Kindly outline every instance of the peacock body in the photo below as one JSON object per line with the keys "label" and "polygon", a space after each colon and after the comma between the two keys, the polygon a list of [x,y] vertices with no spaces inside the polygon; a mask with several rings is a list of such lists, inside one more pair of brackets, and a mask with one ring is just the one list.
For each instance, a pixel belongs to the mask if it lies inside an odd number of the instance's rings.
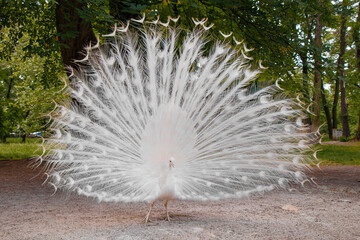
{"label": "peacock body", "polygon": [[[169,18],[167,23],[158,22],[144,23],[136,28],[129,26],[115,27],[114,33],[106,36],[109,41],[99,46],[89,46],[80,71],[74,71],[70,78],[71,88],[67,88],[73,100],[58,105],[52,115],[54,136],[47,141],[53,150],[46,158],[50,183],[57,188],[68,190],[106,202],[133,202],[177,199],[186,200],[216,200],[224,198],[236,198],[271,190],[278,187],[289,187],[291,183],[305,181],[305,176],[301,170],[310,158],[303,153],[309,149],[307,127],[302,124],[302,109],[295,101],[277,97],[280,90],[277,85],[266,87],[251,93],[249,86],[260,71],[249,66],[245,48],[236,50],[224,42],[212,43],[206,35],[205,21],[194,21],[196,25],[193,31],[185,31],[169,26],[169,22],[177,20]],[[144,19],[130,21],[143,23]]]}

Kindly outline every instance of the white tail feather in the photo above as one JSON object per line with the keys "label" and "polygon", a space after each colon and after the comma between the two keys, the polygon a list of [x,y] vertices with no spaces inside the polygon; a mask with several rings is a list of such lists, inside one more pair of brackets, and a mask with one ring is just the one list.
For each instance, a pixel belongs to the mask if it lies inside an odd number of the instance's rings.
{"label": "white tail feather", "polygon": [[[132,30],[128,23],[120,29],[115,25],[113,33],[106,36],[110,42],[96,47],[90,47],[84,60],[87,65],[80,71],[71,76],[73,102],[68,106],[59,106],[52,115],[54,120],[52,127],[56,133],[48,142],[53,150],[47,161],[49,165],[49,180],[56,190],[60,188],[75,191],[83,195],[97,198],[101,201],[152,201],[156,199],[172,199],[216,200],[223,198],[247,196],[252,193],[268,191],[277,187],[286,188],[292,181],[304,184],[305,176],[299,171],[312,157],[302,153],[308,150],[306,127],[301,122],[301,112],[293,101],[273,98],[277,90],[273,85],[251,93],[248,87],[260,72],[247,66],[246,59],[251,59],[242,52],[233,51],[228,44],[216,43],[210,51],[205,50],[205,31],[199,29],[186,33],[184,38],[180,39],[179,29],[170,27],[168,23],[179,21],[169,17],[166,23],[159,22],[159,18],[140,31]],[[193,19],[195,25],[204,25],[208,19]],[[145,19],[144,15],[140,20],[131,20],[142,24]],[[226,39],[233,33],[226,35],[221,33]],[[167,31],[161,31],[162,27],[167,27]],[[244,52],[250,51],[244,46]],[[233,37],[236,44],[240,43]]]}

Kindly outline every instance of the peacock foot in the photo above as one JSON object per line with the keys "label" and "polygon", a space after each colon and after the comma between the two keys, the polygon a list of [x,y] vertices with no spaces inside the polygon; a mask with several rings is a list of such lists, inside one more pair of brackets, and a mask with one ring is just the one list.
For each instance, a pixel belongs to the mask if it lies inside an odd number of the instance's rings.
{"label": "peacock foot", "polygon": [[145,223],[152,222],[147,215],[144,219]]}

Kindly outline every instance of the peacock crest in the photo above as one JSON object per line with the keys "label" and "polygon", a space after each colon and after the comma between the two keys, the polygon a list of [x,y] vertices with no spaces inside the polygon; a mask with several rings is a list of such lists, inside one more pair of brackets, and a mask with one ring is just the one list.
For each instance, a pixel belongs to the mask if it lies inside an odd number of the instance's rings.
{"label": "peacock crest", "polygon": [[[213,200],[246,196],[280,187],[286,188],[293,182],[303,182],[306,178],[301,170],[312,158],[304,152],[311,150],[307,144],[309,138],[308,127],[302,124],[303,107],[295,101],[276,96],[282,90],[276,85],[251,91],[249,87],[260,71],[249,65],[245,47],[236,49],[223,41],[211,41],[206,32],[212,25],[206,25],[206,20],[194,20],[195,26],[191,32],[170,25],[178,19],[169,18],[165,23],[158,21],[146,22],[145,17],[139,20],[131,20],[121,27],[115,26],[113,34],[105,35],[106,43],[88,47],[79,71],[74,70],[70,78],[71,88],[67,88],[73,99],[70,103],[58,104],[51,116],[53,120],[51,128],[56,132],[46,143],[52,147],[51,154],[45,157],[49,176],[48,180],[53,186],[87,196],[96,198],[100,201],[131,202],[177,199],[186,200]],[[232,34],[221,33],[226,39]],[[242,44],[233,38],[236,44]]]}

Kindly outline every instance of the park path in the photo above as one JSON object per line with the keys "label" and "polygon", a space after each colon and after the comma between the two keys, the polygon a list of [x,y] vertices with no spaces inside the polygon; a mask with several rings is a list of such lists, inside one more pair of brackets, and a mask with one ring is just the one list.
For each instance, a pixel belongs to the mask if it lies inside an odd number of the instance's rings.
{"label": "park path", "polygon": [[315,168],[309,170],[308,175],[313,177],[317,185],[305,183],[305,187],[299,187],[291,192],[279,189],[265,194],[242,199],[231,199],[214,202],[172,201],[168,204],[173,221],[169,223],[163,220],[165,216],[162,204],[158,203],[154,209],[151,223],[144,224],[143,219],[148,209],[148,204],[142,203],[98,203],[92,199],[62,192],[58,192],[53,195],[53,188],[42,184],[44,176],[34,177],[38,171],[28,168],[29,160],[0,161],[0,238],[5,240],[28,239],[39,240],[46,239],[72,239],[76,240],[87,239],[95,240],[100,239],[228,239],[350,239],[360,239],[360,166],[325,166],[320,169]]}

